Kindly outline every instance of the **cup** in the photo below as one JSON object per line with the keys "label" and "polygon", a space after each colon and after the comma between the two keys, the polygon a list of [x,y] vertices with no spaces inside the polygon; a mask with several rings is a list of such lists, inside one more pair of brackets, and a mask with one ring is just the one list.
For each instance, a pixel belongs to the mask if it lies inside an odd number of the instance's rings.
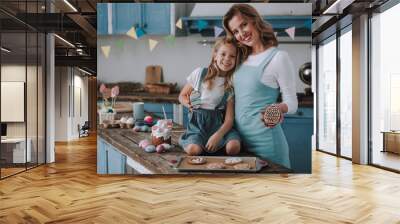
{"label": "cup", "polygon": [[145,115],[144,114],[144,103],[142,102],[135,102],[137,103],[133,103],[133,116],[136,121],[139,121],[144,120]]}

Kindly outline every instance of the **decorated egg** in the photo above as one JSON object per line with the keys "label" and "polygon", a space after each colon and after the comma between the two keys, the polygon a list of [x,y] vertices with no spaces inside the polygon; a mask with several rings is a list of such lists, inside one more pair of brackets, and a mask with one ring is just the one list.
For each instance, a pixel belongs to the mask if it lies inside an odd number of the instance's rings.
{"label": "decorated egg", "polygon": [[126,123],[127,122],[127,118],[126,117],[122,117],[120,120],[121,123]]}
{"label": "decorated egg", "polygon": [[132,129],[136,132],[137,132],[141,131],[141,127],[140,126],[136,126]]}
{"label": "decorated egg", "polygon": [[153,118],[150,116],[146,116],[144,119],[145,123],[150,124],[154,123],[153,122]]}
{"label": "decorated egg", "polygon": [[164,144],[160,144],[166,149],[164,150],[169,150],[173,148],[173,146],[167,143],[162,143]]}
{"label": "decorated egg", "polygon": [[145,152],[152,153],[156,151],[156,147],[153,145],[147,145],[149,146],[145,147],[144,151],[145,149]]}
{"label": "decorated egg", "polygon": [[131,116],[129,119],[127,119],[126,123],[129,124],[134,124],[134,120]]}
{"label": "decorated egg", "polygon": [[149,129],[150,128],[146,125],[144,125],[140,127],[140,131],[145,132],[147,132]]}
{"label": "decorated egg", "polygon": [[150,144],[148,140],[146,139],[142,140],[141,140],[138,145],[140,145],[138,146],[144,149],[145,148]]}
{"label": "decorated egg", "polygon": [[157,146],[156,149],[157,153],[163,153],[165,150],[164,146],[162,145],[164,144],[161,144]]}

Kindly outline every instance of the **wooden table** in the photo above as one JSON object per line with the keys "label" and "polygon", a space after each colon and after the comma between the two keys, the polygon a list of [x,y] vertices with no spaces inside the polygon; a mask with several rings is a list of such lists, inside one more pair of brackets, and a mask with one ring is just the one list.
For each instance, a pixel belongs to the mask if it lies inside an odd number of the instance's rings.
{"label": "wooden table", "polygon": [[384,131],[380,133],[383,133],[383,148],[382,152],[390,152],[398,154],[400,154],[400,131]]}
{"label": "wooden table", "polygon": [[[127,157],[127,160],[131,161],[131,163],[135,164],[131,173],[138,174],[183,174],[184,172],[177,171],[174,167],[180,158],[188,155],[178,146],[178,141],[179,137],[184,131],[183,127],[175,125],[172,132],[172,144],[177,146],[172,150],[164,153],[147,153],[142,149],[137,146],[139,142],[144,139],[150,139],[150,133],[138,132],[134,132],[130,129],[118,129],[120,128],[108,129],[98,128],[98,136],[110,144]],[[260,173],[287,173],[291,172],[290,170],[277,164],[269,163],[269,166],[262,168]],[[242,153],[238,156],[255,156],[248,153]]]}

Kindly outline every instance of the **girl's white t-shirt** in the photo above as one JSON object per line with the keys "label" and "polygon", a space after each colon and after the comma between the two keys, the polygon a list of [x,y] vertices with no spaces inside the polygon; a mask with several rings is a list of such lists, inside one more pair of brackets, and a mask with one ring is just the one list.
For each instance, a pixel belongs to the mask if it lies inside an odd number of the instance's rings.
{"label": "girl's white t-shirt", "polygon": [[[266,67],[260,81],[265,85],[273,88],[277,88],[279,87],[282,94],[282,102],[287,104],[288,108],[288,113],[295,113],[298,107],[298,102],[296,92],[296,84],[294,67],[292,61],[289,56],[287,52],[279,50],[272,59]],[[270,48],[256,55],[250,55],[247,60],[242,64],[252,66],[256,66],[260,65],[267,55],[274,48]]]}
{"label": "girl's white t-shirt", "polygon": [[[200,89],[201,95],[201,103],[200,108],[212,110],[214,110],[218,105],[222,99],[224,94],[224,86],[225,78],[223,77],[216,77],[213,82],[213,87],[210,89],[207,88],[207,84],[203,82],[201,85]],[[200,67],[194,70],[187,78],[187,82],[193,87],[193,89],[197,90],[197,83],[200,81],[201,73],[203,69],[204,68]]]}

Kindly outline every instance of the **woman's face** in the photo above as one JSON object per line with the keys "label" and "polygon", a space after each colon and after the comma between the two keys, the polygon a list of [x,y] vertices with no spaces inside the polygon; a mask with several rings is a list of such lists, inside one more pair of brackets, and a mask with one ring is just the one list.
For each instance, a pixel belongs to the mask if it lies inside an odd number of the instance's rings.
{"label": "woman's face", "polygon": [[229,44],[222,44],[215,53],[214,58],[215,63],[220,70],[224,72],[227,72],[233,69],[235,65],[236,59],[236,49],[233,45]]}
{"label": "woman's face", "polygon": [[254,25],[253,22],[244,17],[239,13],[232,17],[232,18],[228,23],[229,28],[237,41],[249,47],[253,47],[254,45],[259,43],[260,39],[260,35],[258,31]]}

